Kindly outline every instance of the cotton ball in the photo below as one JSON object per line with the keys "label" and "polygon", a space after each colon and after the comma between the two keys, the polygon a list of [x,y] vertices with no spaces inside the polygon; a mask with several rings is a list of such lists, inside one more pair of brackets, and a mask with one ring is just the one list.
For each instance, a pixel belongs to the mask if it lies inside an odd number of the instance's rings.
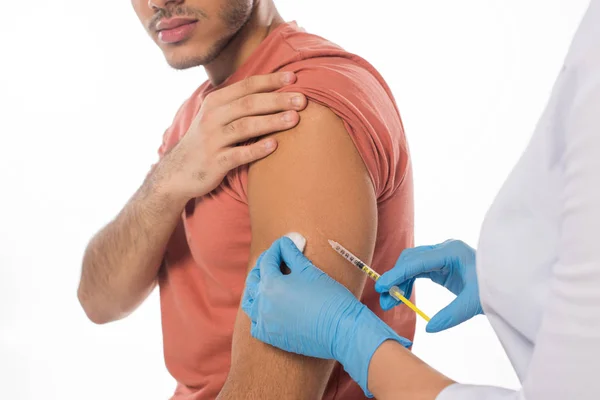
{"label": "cotton ball", "polygon": [[300,233],[294,232],[292,232],[285,235],[285,237],[286,237],[293,241],[293,242],[296,246],[301,252],[304,252],[306,244],[306,240]]}

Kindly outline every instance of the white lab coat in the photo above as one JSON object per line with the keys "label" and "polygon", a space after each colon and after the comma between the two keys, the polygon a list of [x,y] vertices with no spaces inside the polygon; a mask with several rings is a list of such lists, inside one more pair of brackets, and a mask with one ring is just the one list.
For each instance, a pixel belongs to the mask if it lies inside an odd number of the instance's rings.
{"label": "white lab coat", "polygon": [[572,43],[563,68],[554,87],[551,98],[527,149],[502,188],[487,215],[481,231],[477,263],[483,309],[504,347],[523,386],[517,391],[491,387],[456,384],[446,388],[436,400],[600,400],[600,0],[592,0]]}

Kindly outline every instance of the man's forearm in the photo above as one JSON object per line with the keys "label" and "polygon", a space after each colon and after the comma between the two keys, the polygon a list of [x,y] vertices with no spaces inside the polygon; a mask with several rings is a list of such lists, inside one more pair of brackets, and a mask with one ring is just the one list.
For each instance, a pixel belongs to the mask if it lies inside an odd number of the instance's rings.
{"label": "man's forearm", "polygon": [[144,183],[114,220],[105,227],[90,241],[84,256],[81,279],[78,294],[79,299],[88,317],[96,323],[105,323],[122,318],[132,312],[147,296],[154,287],[167,244],[180,219],[185,203],[182,199],[174,199],[155,176],[151,173]]}
{"label": "man's forearm", "polygon": [[[259,137],[291,128],[299,122],[298,111],[306,106],[306,98],[298,93],[270,93],[296,81],[296,75],[287,71],[267,75],[251,77],[207,95],[185,134],[161,159],[142,186],[116,218],[92,239],[85,253],[81,281],[78,293],[80,301],[91,320],[100,323],[112,321],[128,314],[147,296],[154,286],[167,244],[176,228],[186,203],[190,199],[202,197],[217,188],[230,170],[266,157],[277,148],[277,140]],[[261,138],[255,143],[243,146],[238,145],[254,138]],[[291,100],[301,95],[300,103]]]}

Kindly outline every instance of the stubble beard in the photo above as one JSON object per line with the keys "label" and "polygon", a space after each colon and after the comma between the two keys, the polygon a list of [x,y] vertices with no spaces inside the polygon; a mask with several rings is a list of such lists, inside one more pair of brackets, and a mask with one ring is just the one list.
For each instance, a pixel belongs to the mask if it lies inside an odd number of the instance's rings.
{"label": "stubble beard", "polygon": [[168,63],[173,68],[179,70],[189,69],[194,67],[207,65],[214,61],[223,51],[236,37],[243,29],[250,20],[254,6],[254,1],[247,5],[247,0],[235,0],[230,3],[227,3],[219,13],[219,17],[226,25],[228,33],[217,40],[207,52]]}

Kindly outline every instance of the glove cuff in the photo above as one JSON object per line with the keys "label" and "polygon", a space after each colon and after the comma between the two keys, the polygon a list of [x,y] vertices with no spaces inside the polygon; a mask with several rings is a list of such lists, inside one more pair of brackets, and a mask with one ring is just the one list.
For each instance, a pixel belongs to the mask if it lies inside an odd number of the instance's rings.
{"label": "glove cuff", "polygon": [[355,313],[353,318],[343,318],[345,323],[340,324],[340,329],[337,350],[335,356],[337,360],[341,363],[346,371],[360,386],[367,397],[372,398],[373,394],[368,389],[368,371],[371,360],[376,350],[387,340],[394,340],[406,347],[411,345],[410,341],[399,336],[396,332],[365,306],[361,304],[361,308]]}

